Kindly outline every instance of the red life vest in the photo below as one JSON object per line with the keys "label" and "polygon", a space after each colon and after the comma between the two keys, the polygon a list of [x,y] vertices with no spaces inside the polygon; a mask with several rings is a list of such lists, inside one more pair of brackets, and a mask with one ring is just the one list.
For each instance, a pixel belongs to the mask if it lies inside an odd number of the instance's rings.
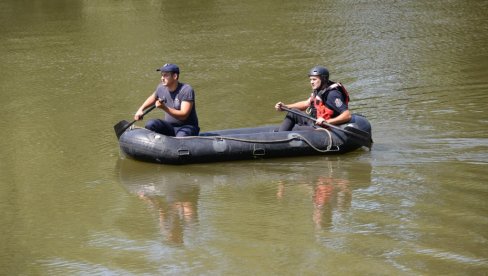
{"label": "red life vest", "polygon": [[325,103],[326,102],[328,93],[332,90],[336,89],[342,93],[345,99],[345,103],[348,104],[349,100],[349,95],[346,89],[341,83],[337,82],[329,86],[324,90],[320,91],[314,91],[309,99],[311,104],[316,112],[316,118],[323,118],[327,120],[333,117],[334,111],[326,106]]}

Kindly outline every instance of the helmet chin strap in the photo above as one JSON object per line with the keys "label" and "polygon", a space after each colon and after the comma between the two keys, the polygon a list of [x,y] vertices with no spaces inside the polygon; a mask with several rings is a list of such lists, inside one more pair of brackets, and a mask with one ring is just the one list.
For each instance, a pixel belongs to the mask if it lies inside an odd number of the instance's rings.
{"label": "helmet chin strap", "polygon": [[321,81],[320,90],[328,87],[328,81],[329,83],[328,79],[323,76],[320,76]]}

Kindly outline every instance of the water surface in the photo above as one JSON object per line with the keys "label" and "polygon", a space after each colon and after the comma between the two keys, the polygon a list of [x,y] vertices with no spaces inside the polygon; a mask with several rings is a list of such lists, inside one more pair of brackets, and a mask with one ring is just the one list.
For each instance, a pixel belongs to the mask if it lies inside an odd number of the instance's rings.
{"label": "water surface", "polygon": [[[293,274],[401,274],[485,274],[488,270],[487,230],[487,203],[488,117],[485,110],[488,102],[488,25],[486,1],[300,1],[185,1],[180,3],[164,1],[1,1],[0,6],[0,97],[1,101],[0,178],[1,233],[0,274],[110,274]],[[306,74],[311,67],[321,63],[329,68],[332,80],[341,81],[351,93],[351,110],[366,115],[373,126],[373,151],[360,150],[341,156],[294,158],[177,166],[156,165],[121,158],[112,126],[121,120],[129,120],[145,98],[154,90],[160,76],[153,70],[167,62],[177,63],[182,70],[181,81],[192,84],[197,94],[197,109],[203,130],[278,124],[284,116],[272,108],[277,101],[293,102],[309,97],[310,89]],[[154,111],[148,118],[163,115]]]}

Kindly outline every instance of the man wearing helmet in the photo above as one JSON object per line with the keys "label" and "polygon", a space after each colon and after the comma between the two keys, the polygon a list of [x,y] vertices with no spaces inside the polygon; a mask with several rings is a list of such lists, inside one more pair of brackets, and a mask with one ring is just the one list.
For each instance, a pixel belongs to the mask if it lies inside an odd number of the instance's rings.
{"label": "man wearing helmet", "polygon": [[[330,124],[337,125],[349,122],[352,117],[348,107],[349,97],[348,93],[341,83],[329,81],[329,71],[324,66],[316,66],[311,69],[309,73],[310,83],[313,91],[309,99],[290,104],[286,104],[279,102],[275,105],[275,109],[279,111],[283,111],[283,107],[305,111],[317,119],[316,124],[321,126],[324,122]],[[304,118],[293,113],[288,112],[278,131],[291,131],[296,124],[300,126],[313,126],[314,122],[312,120]]]}

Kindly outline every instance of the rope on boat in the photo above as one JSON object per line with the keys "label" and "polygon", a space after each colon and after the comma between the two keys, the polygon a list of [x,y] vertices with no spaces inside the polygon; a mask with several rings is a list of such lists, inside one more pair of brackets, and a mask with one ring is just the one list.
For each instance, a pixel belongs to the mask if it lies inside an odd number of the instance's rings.
{"label": "rope on boat", "polygon": [[[307,139],[299,134],[295,134],[297,136],[286,139],[266,141],[267,140],[257,140],[243,139],[231,137],[223,136],[192,136],[178,137],[178,139],[190,139],[195,138],[212,140],[216,139],[229,140],[241,142],[252,143],[263,143],[267,144],[288,142],[292,141],[296,139],[301,140],[308,144],[312,148],[318,152],[324,153],[327,152],[332,151],[332,137],[331,133],[328,129],[322,128],[317,128],[314,130],[321,131],[325,131],[329,138],[329,142],[326,149],[322,150],[316,147]],[[333,151],[338,151],[338,148]],[[140,127],[135,127],[136,129]],[[133,125],[132,129],[134,129]]]}
{"label": "rope on boat", "polygon": [[[225,140],[229,140],[241,142],[252,143],[267,143],[265,144],[278,143],[289,142],[298,138],[299,137],[294,137],[286,139],[276,140],[254,140],[237,138],[233,137],[223,136],[186,136],[182,137],[176,137],[179,139],[189,139],[193,138],[212,140],[218,139]],[[298,136],[302,137],[299,135],[298,135]]]}
{"label": "rope on boat", "polygon": [[[229,140],[241,142],[252,143],[261,143],[266,144],[279,143],[290,142],[297,139],[303,141],[316,151],[323,153],[331,151],[332,146],[332,136],[329,130],[324,128],[318,128],[314,130],[325,131],[329,138],[329,142],[326,149],[322,150],[316,147],[307,139],[300,134],[296,134],[296,136],[287,139],[273,140],[254,140],[237,138],[233,137],[221,136],[194,136],[178,137],[178,139],[187,139],[194,138],[214,140],[216,139]],[[335,150],[336,151],[339,149]]]}
{"label": "rope on boat", "polygon": [[311,144],[310,142],[305,139],[304,139],[307,143],[310,146],[314,149],[319,152],[325,153],[326,152],[331,151],[332,145],[332,136],[329,130],[328,130],[324,128],[317,128],[315,129],[321,131],[325,131],[328,134],[329,138],[329,143],[326,149],[324,150],[319,149]]}

